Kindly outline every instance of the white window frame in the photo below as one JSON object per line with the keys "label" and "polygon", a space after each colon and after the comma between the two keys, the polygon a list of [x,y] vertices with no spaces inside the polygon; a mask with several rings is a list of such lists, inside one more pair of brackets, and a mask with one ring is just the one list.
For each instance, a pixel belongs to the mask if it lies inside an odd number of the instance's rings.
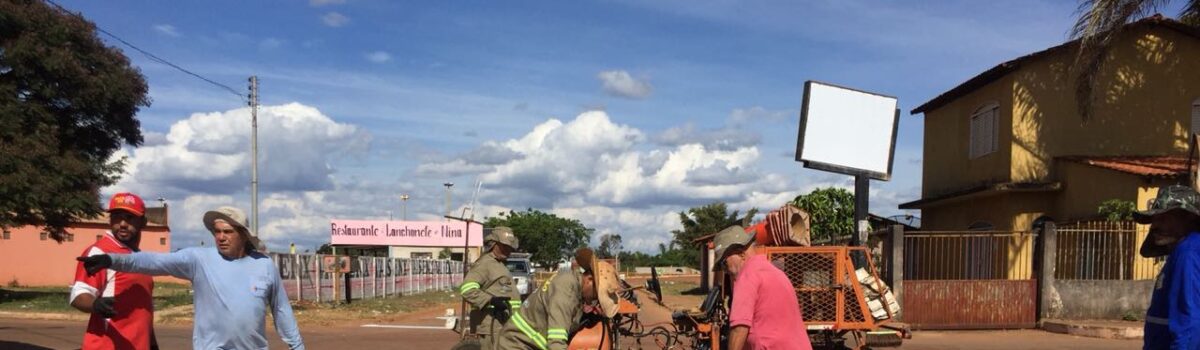
{"label": "white window frame", "polygon": [[999,103],[992,102],[977,109],[971,116],[969,120],[969,130],[968,151],[969,159],[976,159],[998,151],[999,120]]}

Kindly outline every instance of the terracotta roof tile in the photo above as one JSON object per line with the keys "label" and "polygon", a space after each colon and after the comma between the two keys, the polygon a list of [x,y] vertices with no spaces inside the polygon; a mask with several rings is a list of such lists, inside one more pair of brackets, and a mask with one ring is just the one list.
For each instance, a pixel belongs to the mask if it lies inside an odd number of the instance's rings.
{"label": "terracotta roof tile", "polygon": [[1143,176],[1160,177],[1175,177],[1188,172],[1188,157],[1179,156],[1072,156],[1059,158],[1061,159],[1126,173]]}

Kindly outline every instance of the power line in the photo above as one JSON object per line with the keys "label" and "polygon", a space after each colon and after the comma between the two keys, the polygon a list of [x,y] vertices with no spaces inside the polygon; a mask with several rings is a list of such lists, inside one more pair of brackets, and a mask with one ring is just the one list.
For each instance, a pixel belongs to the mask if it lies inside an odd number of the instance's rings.
{"label": "power line", "polygon": [[[247,97],[235,89],[223,84],[217,82],[188,70],[138,47],[111,33],[105,30],[98,25],[94,25],[97,30],[102,33],[125,45],[134,50],[139,52],[148,58],[154,61],[168,66],[220,88],[221,88],[233,94],[245,102]],[[48,3],[67,13],[75,13],[52,0],[44,0]],[[76,13],[81,16],[81,13]]]}

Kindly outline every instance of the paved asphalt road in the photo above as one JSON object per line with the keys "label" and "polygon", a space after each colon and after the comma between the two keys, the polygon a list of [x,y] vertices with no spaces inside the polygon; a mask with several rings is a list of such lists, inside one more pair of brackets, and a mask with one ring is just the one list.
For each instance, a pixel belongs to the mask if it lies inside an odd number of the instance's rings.
{"label": "paved asphalt road", "polygon": [[[927,349],[931,350],[1072,349],[1139,349],[1141,345],[1140,341],[1125,341],[1107,340],[1060,335],[1033,330],[994,331],[918,332],[914,339],[906,341],[901,349],[908,350]],[[368,328],[351,326],[326,328],[303,328],[302,333],[308,349],[413,349],[430,350],[447,349],[455,343],[457,335],[449,331],[441,330]],[[11,319],[0,318],[0,350],[78,349],[84,326],[82,322]],[[156,329],[163,349],[190,349],[191,330],[189,326],[159,325]],[[273,331],[269,331],[272,349],[286,349]]]}

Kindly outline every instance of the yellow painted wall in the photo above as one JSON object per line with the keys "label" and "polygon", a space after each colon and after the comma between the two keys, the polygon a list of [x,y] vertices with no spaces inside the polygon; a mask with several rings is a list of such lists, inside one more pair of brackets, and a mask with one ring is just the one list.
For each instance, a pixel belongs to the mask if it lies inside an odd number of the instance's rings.
{"label": "yellow painted wall", "polygon": [[1003,196],[989,196],[991,197],[974,198],[963,201],[943,204],[936,207],[923,208],[922,225],[922,230],[933,230],[937,231],[948,230],[965,230],[976,222],[984,222],[991,223],[995,230],[1011,230],[1012,215]]}
{"label": "yellow painted wall", "polygon": [[1059,173],[1058,177],[1064,181],[1064,186],[1062,195],[1058,201],[1054,212],[1058,215],[1056,219],[1066,220],[1087,218],[1097,216],[1099,205],[1106,200],[1117,199],[1138,203],[1140,189],[1151,184],[1145,178],[1138,176],[1074,162],[1060,161],[1057,167]]}
{"label": "yellow painted wall", "polygon": [[1185,155],[1192,103],[1200,94],[1200,40],[1165,28],[1145,28],[1131,31],[1118,40],[1098,79],[1094,118],[1085,123],[1080,117],[1074,101],[1073,73],[1068,70],[1075,54],[1069,50],[1048,55],[1028,63],[1012,75],[1013,109],[1012,182],[1045,181],[1052,178],[1053,157],[1076,155]]}
{"label": "yellow painted wall", "polygon": [[[986,183],[1061,181],[1065,186],[1060,195],[1039,201],[1020,198],[997,200],[993,197],[922,208],[923,228],[930,230],[961,230],[980,218],[991,221],[997,229],[1026,230],[1034,219],[1044,214],[1060,220],[1092,215],[1101,201],[1112,198],[1136,200],[1139,208],[1154,194],[1147,191],[1159,185],[1144,183],[1138,178],[1080,166],[1055,164],[1055,157],[1068,156],[1159,155],[1184,155],[1190,123],[1191,104],[1200,96],[1200,40],[1163,27],[1149,27],[1129,31],[1118,40],[1099,78],[1093,119],[1085,123],[1080,118],[1074,100],[1073,73],[1068,71],[1075,54],[1070,50],[1049,54],[1024,64],[1020,69],[934,110],[926,111],[922,197],[929,198]],[[968,157],[970,116],[980,107],[992,102],[999,103],[999,151],[973,160]]]}
{"label": "yellow painted wall", "polygon": [[[1010,131],[1003,127],[1011,122],[1012,95],[1010,89],[1012,78],[1010,75],[966,95],[935,110],[925,113],[923,175],[923,197],[927,198],[981,184],[1007,181],[1010,162],[1010,148],[1004,146],[1011,142]],[[998,126],[998,148],[996,152],[974,159],[969,159],[970,117],[981,107],[993,102],[999,104]]]}

